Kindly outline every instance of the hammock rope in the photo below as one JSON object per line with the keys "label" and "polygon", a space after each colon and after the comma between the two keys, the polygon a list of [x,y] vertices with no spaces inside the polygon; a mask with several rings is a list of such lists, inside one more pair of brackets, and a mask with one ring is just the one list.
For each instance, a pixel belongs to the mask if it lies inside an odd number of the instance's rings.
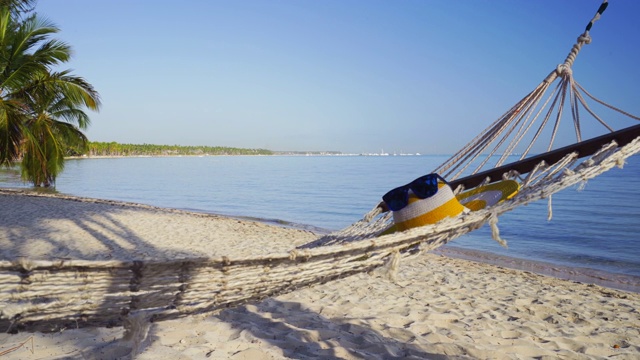
{"label": "hammock rope", "polygon": [[[605,0],[570,50],[563,63],[559,64],[539,85],[452,157],[432,171],[442,175],[449,180],[457,179],[464,175],[471,166],[475,167],[469,174],[476,174],[491,166],[497,167],[504,164],[520,144],[524,144],[524,139],[538,121],[537,129],[522,152],[520,159],[525,159],[532,151],[548,125],[553,124],[546,151],[552,151],[563,118],[565,102],[569,102],[571,109],[571,115],[577,143],[583,141],[580,111],[580,106],[610,132],[616,131],[591,109],[582,93],[598,103],[614,111],[636,120],[640,118],[628,113],[592,96],[574,79],[572,67],[583,46],[591,43],[590,31],[594,23],[600,19],[609,2]],[[544,101],[545,95],[551,86],[558,79],[558,83]],[[502,154],[495,164],[488,164],[498,152]]]}
{"label": "hammock rope", "polygon": [[[500,178],[520,181],[521,189],[514,197],[486,209],[470,212],[429,225],[389,234],[380,235],[393,224],[391,213],[380,203],[360,220],[340,231],[320,237],[314,241],[285,253],[237,258],[221,258],[178,259],[171,261],[96,261],[79,260],[51,261],[21,259],[13,261],[0,260],[0,331],[40,330],[51,331],[66,327],[89,326],[132,326],[132,318],[153,321],[176,318],[238,305],[378,268],[387,264],[392,279],[401,258],[434,249],[487,223],[491,226],[493,238],[504,246],[508,245],[500,236],[497,224],[499,215],[533,201],[548,198],[551,217],[551,195],[570,186],[584,182],[616,166],[621,167],[627,158],[640,152],[640,133],[635,131],[632,139],[606,138],[597,151],[587,154],[571,151],[552,161],[538,161],[529,170],[500,169]],[[581,139],[578,104],[584,104],[578,89],[590,98],[595,99],[573,80],[571,67],[581,47],[590,42],[589,31],[608,5],[605,0],[563,63],[547,76],[544,81],[468,144],[434,171],[452,180],[459,179],[455,191],[460,192],[466,183],[458,178],[486,152],[490,155],[472,172],[481,176],[483,167],[502,145],[506,144],[510,153],[515,150],[541,114],[545,114],[541,123],[546,124],[556,108],[555,128],[559,125],[563,104],[568,91],[578,143]],[[542,102],[543,95],[557,78],[560,82],[549,98]],[[503,154],[495,167],[499,167],[507,158]],[[486,151],[494,141],[497,145],[490,151]],[[480,183],[492,181],[487,175]],[[615,111],[626,114],[614,107],[606,106]],[[533,139],[539,139],[539,127]],[[526,154],[533,147],[530,142]]]}

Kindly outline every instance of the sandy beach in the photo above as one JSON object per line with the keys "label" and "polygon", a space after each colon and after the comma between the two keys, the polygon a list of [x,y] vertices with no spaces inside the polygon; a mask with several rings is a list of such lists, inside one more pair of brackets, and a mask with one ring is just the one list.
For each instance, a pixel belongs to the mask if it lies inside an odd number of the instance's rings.
{"label": "sandy beach", "polygon": [[[429,253],[402,258],[395,280],[381,269],[302,289],[260,301],[219,311],[146,324],[138,334],[126,334],[122,327],[67,328],[53,333],[27,332],[0,335],[0,359],[419,359],[541,359],[545,358],[592,359],[604,358],[635,359],[640,358],[640,294],[618,290]],[[30,196],[17,192],[0,190],[0,260],[31,259],[140,260],[185,257],[243,256],[285,252],[316,239],[318,235],[302,229],[287,228],[254,221],[115,202],[52,196]]]}

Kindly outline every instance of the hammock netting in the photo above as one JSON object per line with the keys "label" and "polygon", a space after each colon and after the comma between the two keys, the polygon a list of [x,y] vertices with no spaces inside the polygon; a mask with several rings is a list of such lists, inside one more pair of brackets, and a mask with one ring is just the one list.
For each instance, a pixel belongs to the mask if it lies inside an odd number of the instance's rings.
{"label": "hammock netting", "polygon": [[[640,152],[640,126],[629,127],[625,137],[620,136],[591,109],[587,100],[601,104],[614,112],[636,120],[640,119],[594,98],[574,80],[571,67],[581,47],[590,42],[589,29],[608,5],[605,1],[564,62],[555,69],[532,91],[451,158],[434,170],[456,185],[454,190],[459,192],[471,183],[460,176],[476,176],[475,186],[502,179],[513,179],[520,183],[520,191],[512,198],[485,209],[471,212],[433,224],[386,235],[380,235],[393,224],[392,216],[382,203],[377,205],[359,221],[340,231],[320,237],[314,241],[285,253],[239,258],[193,258],[170,261],[97,261],[80,260],[42,261],[23,259],[12,261],[0,260],[0,330],[5,331],[52,331],[65,327],[92,326],[127,326],[133,317],[154,321],[179,317],[226,308],[363,272],[388,264],[392,273],[400,258],[436,248],[487,223],[492,227],[493,238],[502,243],[497,226],[498,216],[525,204],[542,199],[550,199],[555,192],[590,179],[614,167],[622,167],[626,158]],[[605,142],[597,144],[597,151],[582,151],[580,147],[557,156],[552,161],[543,157],[524,171],[504,164],[517,152],[526,160],[549,128],[545,150],[551,153],[564,112],[564,103],[569,103],[571,120],[576,136],[576,143],[582,143],[581,126],[581,113],[585,113],[613,134]],[[498,178],[482,175],[489,169],[500,169]]]}

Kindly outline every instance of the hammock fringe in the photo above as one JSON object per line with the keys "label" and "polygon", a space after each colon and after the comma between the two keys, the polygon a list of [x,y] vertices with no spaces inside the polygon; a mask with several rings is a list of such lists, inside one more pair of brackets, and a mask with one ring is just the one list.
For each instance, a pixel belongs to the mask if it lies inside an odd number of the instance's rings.
{"label": "hammock fringe", "polygon": [[500,237],[500,232],[497,224],[498,222],[498,215],[494,213],[492,213],[489,218],[488,222],[491,228],[492,238],[495,241],[503,247],[508,249],[507,241]]}

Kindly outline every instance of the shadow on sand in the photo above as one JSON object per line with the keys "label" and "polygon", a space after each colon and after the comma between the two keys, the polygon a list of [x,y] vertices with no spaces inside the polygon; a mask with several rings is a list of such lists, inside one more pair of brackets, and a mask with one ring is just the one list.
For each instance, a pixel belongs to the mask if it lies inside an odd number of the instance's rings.
{"label": "shadow on sand", "polygon": [[[86,326],[121,326],[128,312],[136,309],[136,296],[129,296],[115,308],[113,302],[101,301],[104,296],[142,289],[140,274],[145,264],[135,260],[140,254],[161,256],[163,251],[122,221],[124,212],[137,205],[131,204],[54,195],[43,195],[20,191],[0,190],[0,261],[4,261],[8,282],[0,294],[0,303],[5,308],[0,311],[0,332],[38,331],[47,332]],[[132,265],[115,268],[77,268],[77,278],[93,279],[90,275],[100,272],[102,284],[92,284],[93,288],[77,302],[92,302],[96,304],[84,307],[89,312],[59,317],[51,316],[51,320],[34,322],[22,321],[24,310],[19,309],[24,305],[42,312],[56,314],[66,284],[60,284],[59,290],[48,285],[50,295],[39,290],[37,298],[26,298],[19,294],[46,281],[53,285],[57,278],[55,265],[44,270],[33,269],[33,260],[60,261],[91,260],[128,262]],[[135,211],[159,211],[153,208],[142,206]],[[196,256],[183,253],[184,258]],[[119,278],[119,282],[106,280]]]}
{"label": "shadow on sand", "polygon": [[[301,303],[280,301],[271,297],[254,305],[239,306],[221,311],[211,317],[227,323],[239,332],[246,331],[256,338],[282,349],[283,355],[290,358],[303,359],[319,358],[334,359],[348,357],[390,359],[430,359],[446,358],[441,355],[426,352],[417,344],[412,343],[411,335],[403,336],[401,341],[370,328],[365,319],[328,318],[307,309]],[[37,239],[71,259],[85,258],[81,244],[71,244],[59,241],[61,234],[51,232],[50,222],[65,221],[84,235],[76,241],[98,242],[115,254],[142,251],[161,251],[119,220],[117,216],[124,208],[116,205],[106,206],[97,212],[77,201],[55,197],[11,196],[0,191],[0,204],[3,215],[0,219],[3,245],[3,260],[12,260],[11,256],[30,253],[25,239]],[[126,336],[78,353],[85,358],[126,358],[134,356],[159,339],[159,333],[154,323],[148,323],[148,319],[141,319],[145,323],[130,327],[139,333],[116,332]],[[127,317],[128,312],[135,309],[135,300],[122,304],[121,316],[112,318],[105,324],[105,318],[97,314],[106,313],[114,314],[114,308],[98,305],[95,318],[88,317],[69,319],[47,323],[42,327],[27,326],[28,330],[48,332],[67,328],[72,329],[87,326],[118,327],[133,319]],[[2,331],[18,332],[26,328],[19,325],[14,327],[14,319],[1,319],[0,324]],[[108,251],[97,256],[102,259],[121,260],[109,255]],[[121,286],[106,287],[106,293],[122,291]],[[30,275],[26,274],[21,281],[28,283]],[[61,205],[66,210],[60,211]]]}

